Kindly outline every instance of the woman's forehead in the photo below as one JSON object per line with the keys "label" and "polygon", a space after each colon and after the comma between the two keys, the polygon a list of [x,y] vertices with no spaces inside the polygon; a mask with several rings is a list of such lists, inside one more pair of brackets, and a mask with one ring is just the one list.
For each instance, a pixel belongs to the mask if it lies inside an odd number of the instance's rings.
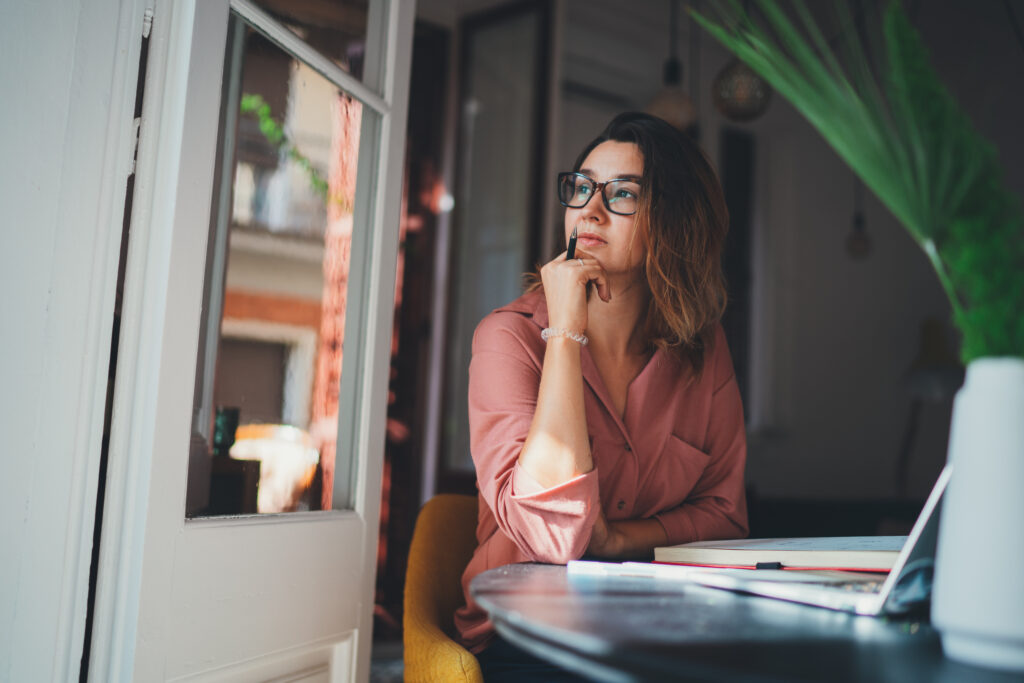
{"label": "woman's forehead", "polygon": [[586,173],[602,176],[597,180],[627,176],[641,176],[643,172],[643,157],[637,145],[631,142],[605,141],[593,149],[585,159],[580,170]]}

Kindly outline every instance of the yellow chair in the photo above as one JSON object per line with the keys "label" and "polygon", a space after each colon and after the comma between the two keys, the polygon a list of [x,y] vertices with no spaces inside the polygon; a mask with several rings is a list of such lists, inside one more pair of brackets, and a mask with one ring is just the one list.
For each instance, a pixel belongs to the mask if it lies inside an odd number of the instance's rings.
{"label": "yellow chair", "polygon": [[476,546],[477,500],[475,496],[439,494],[426,503],[420,511],[415,527],[408,558],[404,598],[403,635],[404,651],[404,680],[408,683],[432,683],[452,681],[482,683],[482,673],[476,658],[451,637],[454,632],[453,615],[456,608],[463,604],[464,598],[461,585],[461,575],[469,561]]}

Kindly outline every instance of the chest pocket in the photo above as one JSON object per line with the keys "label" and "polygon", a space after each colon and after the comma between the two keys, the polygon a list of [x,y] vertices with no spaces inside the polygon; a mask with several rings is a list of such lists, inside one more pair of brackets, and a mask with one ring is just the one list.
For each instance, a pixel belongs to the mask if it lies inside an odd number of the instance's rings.
{"label": "chest pocket", "polygon": [[709,455],[696,447],[674,435],[670,434],[654,472],[649,482],[650,486],[659,488],[664,487],[665,493],[673,499],[675,505],[684,502],[697,484],[711,460]]}

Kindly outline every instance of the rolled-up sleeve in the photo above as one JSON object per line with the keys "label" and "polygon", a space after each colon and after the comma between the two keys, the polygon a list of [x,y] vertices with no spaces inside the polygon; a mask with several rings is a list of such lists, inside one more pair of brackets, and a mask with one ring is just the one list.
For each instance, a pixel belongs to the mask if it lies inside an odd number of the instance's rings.
{"label": "rolled-up sleeve", "polygon": [[529,432],[536,406],[541,371],[540,362],[520,338],[525,332],[516,326],[533,325],[514,313],[489,315],[479,325],[474,335],[469,377],[468,403],[471,453],[476,469],[480,494],[493,513],[499,528],[530,560],[560,564],[581,557],[586,549],[600,505],[597,468],[551,488],[543,487],[518,466],[518,458]]}
{"label": "rolled-up sleeve", "polygon": [[700,540],[732,539],[746,537],[748,530],[744,475],[746,458],[746,435],[741,397],[723,334],[719,327],[716,344],[721,344],[712,369],[714,380],[705,450],[709,456],[709,462],[684,503],[655,516],[665,528],[670,546]]}

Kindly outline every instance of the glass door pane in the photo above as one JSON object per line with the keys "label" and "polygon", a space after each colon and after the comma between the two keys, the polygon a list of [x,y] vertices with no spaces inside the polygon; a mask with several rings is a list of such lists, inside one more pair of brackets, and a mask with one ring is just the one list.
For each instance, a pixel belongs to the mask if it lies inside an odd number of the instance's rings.
{"label": "glass door pane", "polygon": [[548,229],[541,217],[543,188],[549,181],[543,177],[543,144],[548,63],[548,6],[534,2],[504,7],[468,20],[463,24],[465,77],[463,85],[456,212],[450,339],[446,369],[446,402],[442,436],[443,469],[449,472],[473,473],[469,445],[467,395],[471,339],[477,323],[492,310],[515,299],[523,290],[523,273],[533,270],[541,230]]}
{"label": "glass door pane", "polygon": [[304,42],[356,78],[362,79],[368,22],[368,0],[303,0],[299,2],[292,0],[256,0],[255,4],[288,29]]}
{"label": "glass door pane", "polygon": [[204,290],[204,318],[199,347],[189,466],[188,516],[206,516],[330,509],[335,465],[339,392],[362,105],[323,76],[232,14],[225,60],[218,157]]}

